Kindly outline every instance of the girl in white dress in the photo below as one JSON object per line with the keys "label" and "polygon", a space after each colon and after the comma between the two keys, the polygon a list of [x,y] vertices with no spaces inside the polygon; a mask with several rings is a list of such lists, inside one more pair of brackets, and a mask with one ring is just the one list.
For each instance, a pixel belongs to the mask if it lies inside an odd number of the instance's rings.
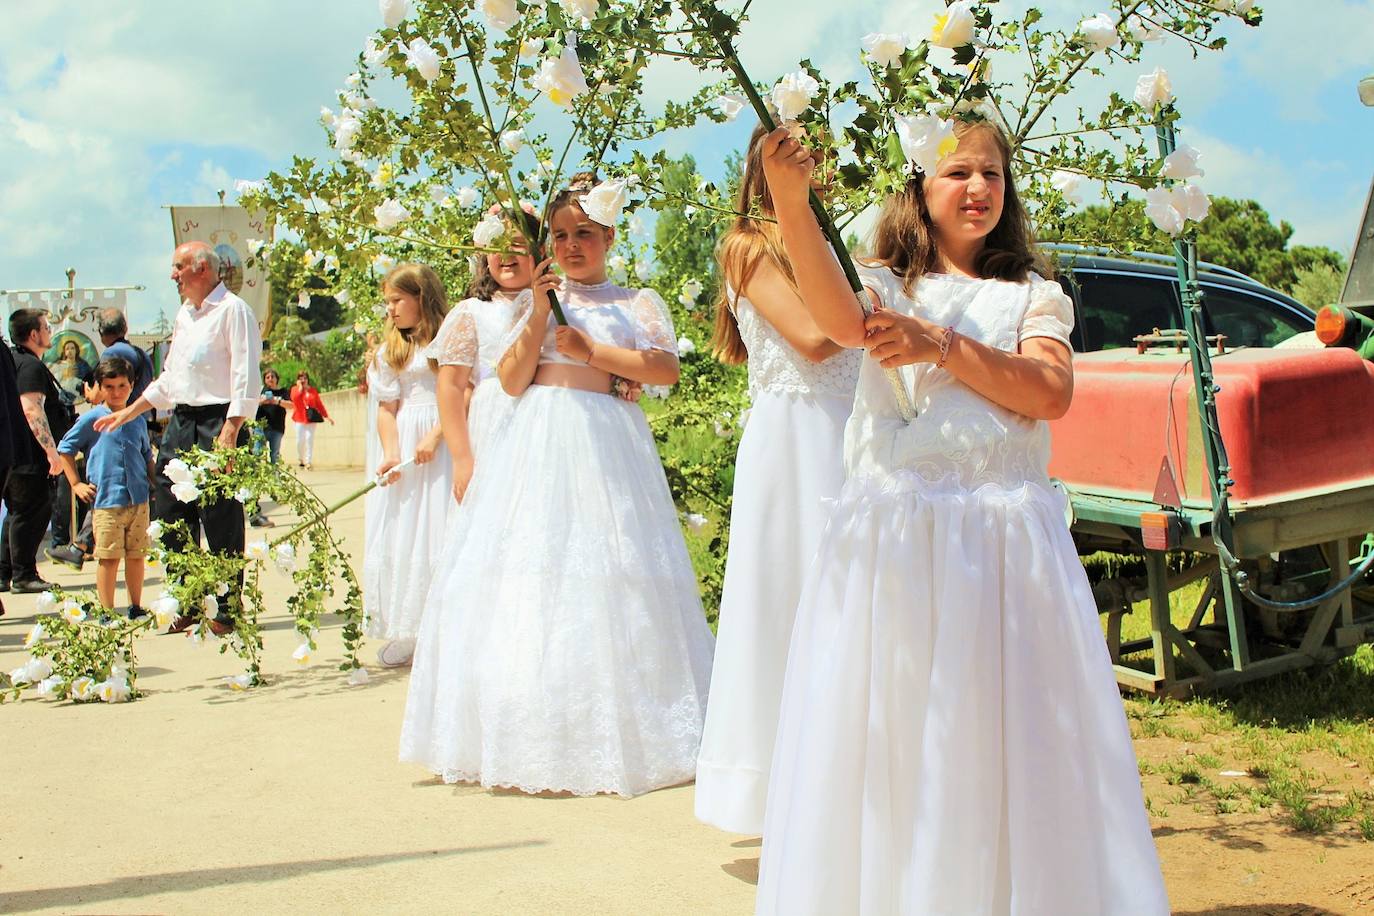
{"label": "girl in white dress", "polygon": [[[418,264],[400,264],[383,279],[382,287],[388,318],[382,343],[369,369],[369,392],[378,400],[377,435],[383,456],[375,474],[388,482],[367,495],[365,513],[364,606],[368,635],[388,641],[377,652],[380,663],[391,668],[409,663],[433,571],[443,549],[446,519],[451,499],[451,465],[442,439],[436,397],[436,372],[424,352],[444,320],[448,307],[442,282],[430,267]],[[398,473],[392,469],[411,458],[414,463]]]}
{"label": "girl in white dress", "polygon": [[[814,558],[830,500],[837,496],[844,479],[842,444],[844,426],[851,410],[862,351],[842,349],[821,332],[801,302],[775,223],[741,216],[723,236],[717,254],[726,287],[717,307],[715,349],[721,360],[734,365],[747,360],[751,408],[736,459],[729,545],[712,677],[711,693],[697,769],[695,808],[697,818],[733,833],[761,833],[786,660],[802,578]],[[772,215],[772,203],[763,174],[760,153],[765,132],[760,126],[751,138],[736,208],[742,214],[756,206],[765,215]]]}
{"label": "girl in white dress", "polygon": [[[607,282],[605,260],[614,232],[590,221],[573,195],[565,191],[549,209],[554,255],[568,282],[537,267],[533,295],[523,293],[510,345],[498,368],[504,387],[520,399],[505,430],[478,463],[431,595],[412,670],[401,740],[400,759],[422,764],[445,779],[520,789],[631,796],[692,779],[702,726],[713,646],[671,495],[644,415],[637,406],[610,394],[613,375],[645,384],[670,385],[679,377],[674,335],[666,307],[654,291],[624,289]],[[554,326],[547,293],[557,288],[569,326]]]}
{"label": "girl in white dress", "polygon": [[[1047,420],[1064,414],[1072,397],[1071,304],[1056,284],[1037,275],[1029,222],[1010,179],[1010,148],[1000,129],[984,122],[956,126],[957,146],[929,176],[917,175],[887,203],[876,227],[876,265],[861,272],[876,313],[865,318],[807,206],[811,154],[780,130],[765,140],[764,162],[782,235],[807,306],[823,331],[839,343],[868,349],[844,443],[847,478],[802,591],[788,664],[766,815],[757,911],[772,914],[1164,914],[1169,911],[1142,797],[1130,736],[1088,583],[1064,520],[1063,498],[1049,485]],[[920,414],[908,424],[898,413],[883,367],[898,367]]]}
{"label": "girl in white dress", "polygon": [[[527,254],[487,254],[478,258],[467,297],[450,312],[425,354],[438,363],[438,402],[443,435],[453,462],[452,483],[454,499],[460,504],[471,478],[476,457],[484,452],[493,433],[505,427],[516,402],[504,390],[495,369],[515,320],[515,299],[531,285],[533,261]],[[539,231],[538,221],[523,211],[519,215],[531,237]],[[510,238],[519,238],[512,211],[504,212]]]}

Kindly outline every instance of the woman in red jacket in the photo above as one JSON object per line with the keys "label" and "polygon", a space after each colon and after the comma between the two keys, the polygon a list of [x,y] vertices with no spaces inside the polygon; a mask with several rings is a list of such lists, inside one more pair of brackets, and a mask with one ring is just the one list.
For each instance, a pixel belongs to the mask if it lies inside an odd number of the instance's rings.
{"label": "woman in red jacket", "polygon": [[291,389],[291,400],[293,407],[292,419],[296,426],[298,465],[307,469],[312,469],[312,462],[315,425],[325,421],[334,424],[333,419],[329,417],[318,391],[310,385],[308,373],[302,369],[297,376],[295,385]]}

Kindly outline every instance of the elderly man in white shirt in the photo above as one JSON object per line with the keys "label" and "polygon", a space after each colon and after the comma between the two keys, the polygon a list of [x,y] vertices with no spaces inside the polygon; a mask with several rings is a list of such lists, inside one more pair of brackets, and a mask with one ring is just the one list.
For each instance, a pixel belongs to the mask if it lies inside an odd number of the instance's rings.
{"label": "elderly man in white shirt", "polygon": [[[161,375],[129,406],[94,423],[98,432],[111,430],[153,408],[173,410],[159,449],[154,494],[154,516],[161,521],[184,520],[188,531],[195,537],[203,525],[210,550],[222,553],[241,553],[245,545],[243,506],[234,499],[205,499],[183,504],[171,492],[172,483],[165,474],[165,465],[180,453],[196,446],[209,450],[217,443],[227,448],[247,443],[246,420],[255,415],[259,391],[259,363],[262,345],[257,321],[250,307],[221,283],[219,258],[206,242],[188,242],[175,249],[171,277],[184,301],[176,316],[170,349]],[[207,624],[219,636],[234,629],[229,603],[241,600],[237,590],[219,598],[219,614]],[[189,609],[170,626],[168,633],[184,632],[196,623],[198,609]],[[164,544],[173,549],[184,546],[172,540],[164,534]]]}

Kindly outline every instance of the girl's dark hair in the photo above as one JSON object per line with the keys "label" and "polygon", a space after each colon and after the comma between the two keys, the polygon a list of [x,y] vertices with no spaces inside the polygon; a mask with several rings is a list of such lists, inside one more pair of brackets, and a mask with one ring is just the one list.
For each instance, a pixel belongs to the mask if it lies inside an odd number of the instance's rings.
{"label": "girl's dark hair", "polygon": [[[525,240],[526,244],[540,242],[540,222],[538,217],[521,209],[504,208],[500,213],[513,240]],[[479,254],[474,258],[473,275],[466,292],[466,297],[489,301],[499,289],[499,285],[489,271],[486,254]],[[532,251],[532,255],[538,254]]]}
{"label": "girl's dark hair", "polygon": [[[1005,182],[1002,214],[997,224],[985,238],[983,247],[974,264],[981,277],[1011,281],[1024,281],[1032,269],[1049,279],[1053,276],[1052,268],[1036,249],[1033,229],[1011,173],[1011,145],[1004,132],[990,121],[956,121],[954,130],[955,136],[961,138],[974,131],[987,132],[1000,151]],[[910,297],[915,282],[923,275],[941,269],[936,233],[924,200],[924,175],[918,172],[907,183],[903,190],[891,196],[885,204],[875,227],[872,262],[886,267],[903,280],[903,292]]]}

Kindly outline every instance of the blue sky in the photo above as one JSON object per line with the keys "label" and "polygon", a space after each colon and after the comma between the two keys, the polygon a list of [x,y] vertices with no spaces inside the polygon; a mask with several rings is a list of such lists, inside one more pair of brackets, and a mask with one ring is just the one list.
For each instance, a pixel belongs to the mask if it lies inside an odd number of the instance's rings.
{"label": "blue sky", "polygon": [[[193,7],[168,1],[6,3],[0,56],[0,289],[62,286],[66,267],[76,267],[79,285],[143,284],[148,290],[130,295],[132,324],[142,328],[177,303],[167,274],[172,237],[165,203],[214,203],[216,190],[288,165],[293,155],[328,155],[325,137],[316,120],[321,104],[337,108],[336,93],[367,36],[381,25],[375,0],[250,0]],[[1230,27],[1231,48],[1196,61],[1180,46],[1151,46],[1144,66],[1168,68],[1187,120],[1185,140],[1202,150],[1208,192],[1258,199],[1276,217],[1294,224],[1296,242],[1327,245],[1348,253],[1374,170],[1374,109],[1359,105],[1354,83],[1374,71],[1374,0],[1269,0],[1261,28]],[[819,0],[757,0],[741,43],[750,72],[770,81],[808,56],[832,76],[857,67],[858,38],[873,30],[926,31],[938,0],[851,0],[843,5]],[[746,125],[706,126],[666,140],[672,153],[691,152],[708,172],[745,138]],[[1076,96],[1088,105],[1112,89],[1128,93],[1137,73],[1121,70],[1080,86]],[[1099,10],[1091,1],[1045,0],[1037,4],[1051,21],[1069,23]],[[677,90],[678,70],[657,73],[648,85],[651,96]],[[998,8],[1009,13],[1027,5],[1025,0],[1006,0]]]}

